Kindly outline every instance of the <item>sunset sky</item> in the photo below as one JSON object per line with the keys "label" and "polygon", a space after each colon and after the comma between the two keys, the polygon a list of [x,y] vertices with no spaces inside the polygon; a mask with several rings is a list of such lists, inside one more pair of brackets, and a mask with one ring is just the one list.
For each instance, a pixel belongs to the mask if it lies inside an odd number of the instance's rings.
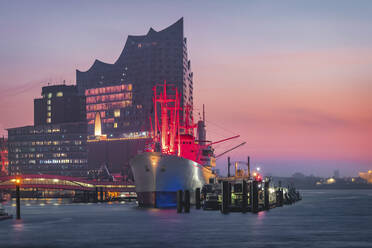
{"label": "sunset sky", "polygon": [[[61,83],[64,79],[69,84],[75,84],[75,69],[86,71],[96,59],[109,63],[115,62],[122,50],[128,35],[145,35],[150,27],[160,31],[184,16],[185,35],[188,40],[188,52],[194,74],[194,102],[197,113],[204,102],[206,109],[208,139],[214,140],[240,134],[240,139],[216,147],[217,154],[245,140],[248,144],[230,154],[234,160],[246,160],[246,156],[251,155],[253,164],[275,175],[290,175],[297,171],[310,175],[332,176],[335,169],[339,169],[342,176],[355,175],[362,170],[372,170],[372,1],[274,1],[63,1],[1,1],[0,8],[0,135],[7,135],[6,128],[33,124],[33,99],[41,95],[41,87],[49,83]],[[226,156],[217,161],[219,168],[224,169]]]}

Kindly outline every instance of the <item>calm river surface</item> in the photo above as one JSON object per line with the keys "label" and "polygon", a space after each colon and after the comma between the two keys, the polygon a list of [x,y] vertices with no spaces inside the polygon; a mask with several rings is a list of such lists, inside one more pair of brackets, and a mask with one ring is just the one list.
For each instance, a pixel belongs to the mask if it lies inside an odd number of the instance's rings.
{"label": "calm river surface", "polygon": [[[293,205],[286,206],[257,214],[231,213],[223,216],[219,211],[206,211],[191,209],[191,214],[177,214],[176,210],[138,209],[134,203],[90,204],[72,204],[59,199],[45,200],[22,201],[22,221],[10,220],[0,221],[0,247],[153,247],[279,247],[283,248],[292,247],[372,247],[372,190],[307,190],[302,192],[303,200]],[[15,214],[14,202],[8,202],[3,205],[8,212]]]}

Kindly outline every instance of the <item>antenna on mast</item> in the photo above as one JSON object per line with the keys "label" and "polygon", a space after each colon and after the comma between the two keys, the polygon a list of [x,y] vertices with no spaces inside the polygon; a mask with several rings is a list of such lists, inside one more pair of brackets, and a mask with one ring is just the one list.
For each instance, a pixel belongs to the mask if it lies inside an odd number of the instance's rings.
{"label": "antenna on mast", "polygon": [[203,103],[203,122],[205,122],[205,105]]}

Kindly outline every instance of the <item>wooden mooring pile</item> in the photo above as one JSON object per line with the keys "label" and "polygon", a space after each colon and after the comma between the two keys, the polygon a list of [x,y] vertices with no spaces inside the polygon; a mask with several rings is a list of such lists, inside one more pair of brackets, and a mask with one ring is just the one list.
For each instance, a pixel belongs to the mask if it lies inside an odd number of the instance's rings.
{"label": "wooden mooring pile", "polygon": [[189,214],[191,203],[193,203],[196,209],[211,210],[219,210],[224,214],[231,212],[240,212],[244,213],[249,212],[256,213],[277,207],[281,207],[286,204],[292,204],[302,199],[301,198],[300,193],[293,187],[271,187],[269,177],[261,181],[257,181],[254,179],[249,179],[219,178],[217,183],[205,185],[202,189],[198,188],[191,194],[189,190],[183,191],[179,190],[177,193],[177,212],[180,213],[184,212]]}
{"label": "wooden mooring pile", "polygon": [[249,165],[249,156],[248,159],[248,172],[246,173],[237,169],[237,163],[235,163],[235,176],[230,176],[230,160],[228,157],[228,177],[222,178],[217,178],[213,180],[208,184],[204,185],[203,189],[197,188],[193,193],[187,190],[184,192],[180,190],[177,193],[177,213],[186,213],[190,212],[190,203],[195,204],[195,209],[212,210],[219,210],[224,214],[231,212],[240,212],[244,213],[249,212],[256,213],[277,207],[281,207],[286,204],[292,204],[302,199],[300,193],[293,187],[282,187],[280,181],[278,186],[274,186],[269,177],[263,178],[259,173],[255,172],[251,175]]}

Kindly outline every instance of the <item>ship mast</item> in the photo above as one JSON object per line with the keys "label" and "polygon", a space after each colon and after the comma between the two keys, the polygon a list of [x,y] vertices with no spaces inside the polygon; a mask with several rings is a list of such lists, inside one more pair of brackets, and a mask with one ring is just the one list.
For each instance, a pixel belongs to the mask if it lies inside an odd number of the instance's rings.
{"label": "ship mast", "polygon": [[[153,137],[154,151],[160,151],[164,153],[181,155],[181,148],[180,121],[180,112],[182,109],[180,106],[180,95],[177,89],[174,85],[170,85],[167,93],[167,84],[165,80],[164,83],[160,84],[154,86],[153,90],[154,94],[153,100],[154,104],[154,129],[152,137]],[[159,121],[158,104],[160,104],[160,123]],[[151,122],[151,130],[153,126]],[[156,89],[159,87],[161,89]]]}
{"label": "ship mast", "polygon": [[161,139],[162,149],[164,152],[168,152],[169,147],[168,146],[168,113],[167,102],[166,85],[166,81],[164,81],[163,92],[163,99],[161,102]]}
{"label": "ship mast", "polygon": [[177,91],[176,93],[174,107],[172,108],[171,109],[170,115],[171,121],[170,133],[169,134],[170,140],[169,149],[170,147],[170,152],[173,153],[175,152],[175,141],[176,135],[177,129],[176,131],[177,119],[177,114],[178,110],[177,105]]}
{"label": "ship mast", "polygon": [[175,101],[177,116],[176,114],[177,122],[177,130],[178,138],[177,136],[178,140],[178,154],[176,155],[180,156],[181,154],[181,147],[180,130],[180,112],[181,108],[180,110],[179,103],[178,94],[176,94],[176,103]]}
{"label": "ship mast", "polygon": [[154,116],[155,114],[154,121],[154,132],[153,134],[154,142],[158,142],[158,126],[157,124],[158,120],[157,113],[157,109],[156,92],[156,87],[155,85],[153,89],[154,93],[153,101],[154,111]]}

